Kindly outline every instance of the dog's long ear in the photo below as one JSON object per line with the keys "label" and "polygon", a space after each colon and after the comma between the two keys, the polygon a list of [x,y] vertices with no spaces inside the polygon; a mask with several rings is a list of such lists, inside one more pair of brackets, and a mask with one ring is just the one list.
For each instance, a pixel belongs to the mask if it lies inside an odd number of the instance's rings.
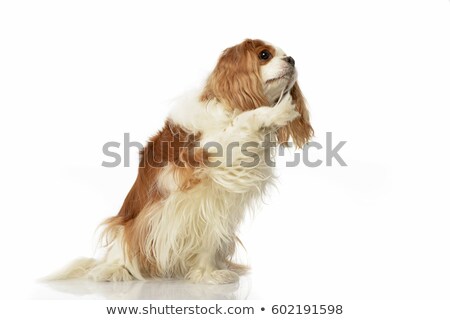
{"label": "dog's long ear", "polygon": [[256,53],[257,47],[264,43],[260,40],[252,40],[248,39],[243,42],[227,49],[223,52],[218,61],[215,68],[209,77],[200,99],[203,101],[207,101],[213,98],[217,99],[228,108],[233,109],[239,109],[242,111],[248,111],[269,104],[264,94],[259,71],[259,61]]}
{"label": "dog's long ear", "polygon": [[310,123],[309,112],[307,108],[306,103],[299,86],[297,81],[290,92],[293,100],[296,106],[296,110],[297,110],[301,116],[290,122],[287,126],[278,129],[277,136],[279,143],[286,146],[291,136],[294,143],[297,148],[301,148],[304,144],[308,142],[313,135],[314,131]]}

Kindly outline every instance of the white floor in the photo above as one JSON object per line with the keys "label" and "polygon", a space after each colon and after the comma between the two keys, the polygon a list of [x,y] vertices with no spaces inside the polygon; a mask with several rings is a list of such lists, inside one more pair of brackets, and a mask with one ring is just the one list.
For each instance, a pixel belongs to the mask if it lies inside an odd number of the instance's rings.
{"label": "white floor", "polygon": [[35,299],[121,299],[138,300],[142,299],[153,300],[177,300],[181,299],[186,300],[225,300],[246,299],[249,297],[251,289],[251,280],[250,276],[243,276],[238,283],[222,285],[193,284],[185,281],[175,280],[130,281],[114,283],[108,282],[95,282],[87,280],[75,280],[61,281],[39,282],[33,283],[30,298]]}

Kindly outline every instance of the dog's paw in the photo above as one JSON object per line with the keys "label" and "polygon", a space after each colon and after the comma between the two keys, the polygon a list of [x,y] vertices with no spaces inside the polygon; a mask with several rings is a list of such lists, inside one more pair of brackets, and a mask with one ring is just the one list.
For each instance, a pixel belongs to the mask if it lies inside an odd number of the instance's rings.
{"label": "dog's paw", "polygon": [[209,283],[216,284],[220,284],[233,283],[239,281],[239,275],[235,272],[228,270],[214,270],[209,276],[210,278]]}
{"label": "dog's paw", "polygon": [[296,111],[296,107],[292,100],[291,94],[287,94],[278,104],[273,107],[274,114],[272,119],[274,124],[279,127],[284,126],[301,115]]}
{"label": "dog's paw", "polygon": [[189,280],[196,283],[219,284],[224,284],[237,282],[239,279],[239,275],[235,272],[228,270],[216,270],[209,272],[199,269],[194,269],[189,272],[186,277]]}
{"label": "dog's paw", "polygon": [[201,283],[205,273],[204,270],[198,269],[192,269],[186,274],[185,278],[195,283]]}
{"label": "dog's paw", "polygon": [[282,99],[273,107],[276,108],[283,110],[295,109],[295,105],[293,102],[291,94],[290,95],[289,93],[282,97]]}
{"label": "dog's paw", "polygon": [[130,281],[135,279],[130,273],[123,265],[119,264],[111,263],[112,264],[107,263],[103,263],[98,265],[91,270],[88,274],[88,278],[95,281],[106,282]]}

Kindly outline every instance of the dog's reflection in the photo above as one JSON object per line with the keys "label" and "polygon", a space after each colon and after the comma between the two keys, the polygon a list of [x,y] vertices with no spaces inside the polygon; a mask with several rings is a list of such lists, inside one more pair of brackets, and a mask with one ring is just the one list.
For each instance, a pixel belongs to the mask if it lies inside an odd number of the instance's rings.
{"label": "dog's reflection", "polygon": [[133,300],[137,299],[158,300],[194,300],[198,299],[207,300],[229,300],[246,299],[250,293],[251,282],[249,276],[241,276],[239,282],[221,285],[195,284],[181,280],[160,280],[138,281],[110,282],[96,282],[88,280],[76,280],[50,281],[44,283],[51,289],[60,292],[73,295],[79,298],[98,299],[128,299]]}

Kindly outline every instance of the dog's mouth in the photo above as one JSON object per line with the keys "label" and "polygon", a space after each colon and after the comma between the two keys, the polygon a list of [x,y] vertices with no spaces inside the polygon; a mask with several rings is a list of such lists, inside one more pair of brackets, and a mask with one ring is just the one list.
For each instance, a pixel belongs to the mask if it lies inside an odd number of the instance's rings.
{"label": "dog's mouth", "polygon": [[294,71],[288,71],[284,73],[277,77],[270,79],[266,81],[266,84],[268,84],[281,80],[291,80],[293,75],[294,75]]}

